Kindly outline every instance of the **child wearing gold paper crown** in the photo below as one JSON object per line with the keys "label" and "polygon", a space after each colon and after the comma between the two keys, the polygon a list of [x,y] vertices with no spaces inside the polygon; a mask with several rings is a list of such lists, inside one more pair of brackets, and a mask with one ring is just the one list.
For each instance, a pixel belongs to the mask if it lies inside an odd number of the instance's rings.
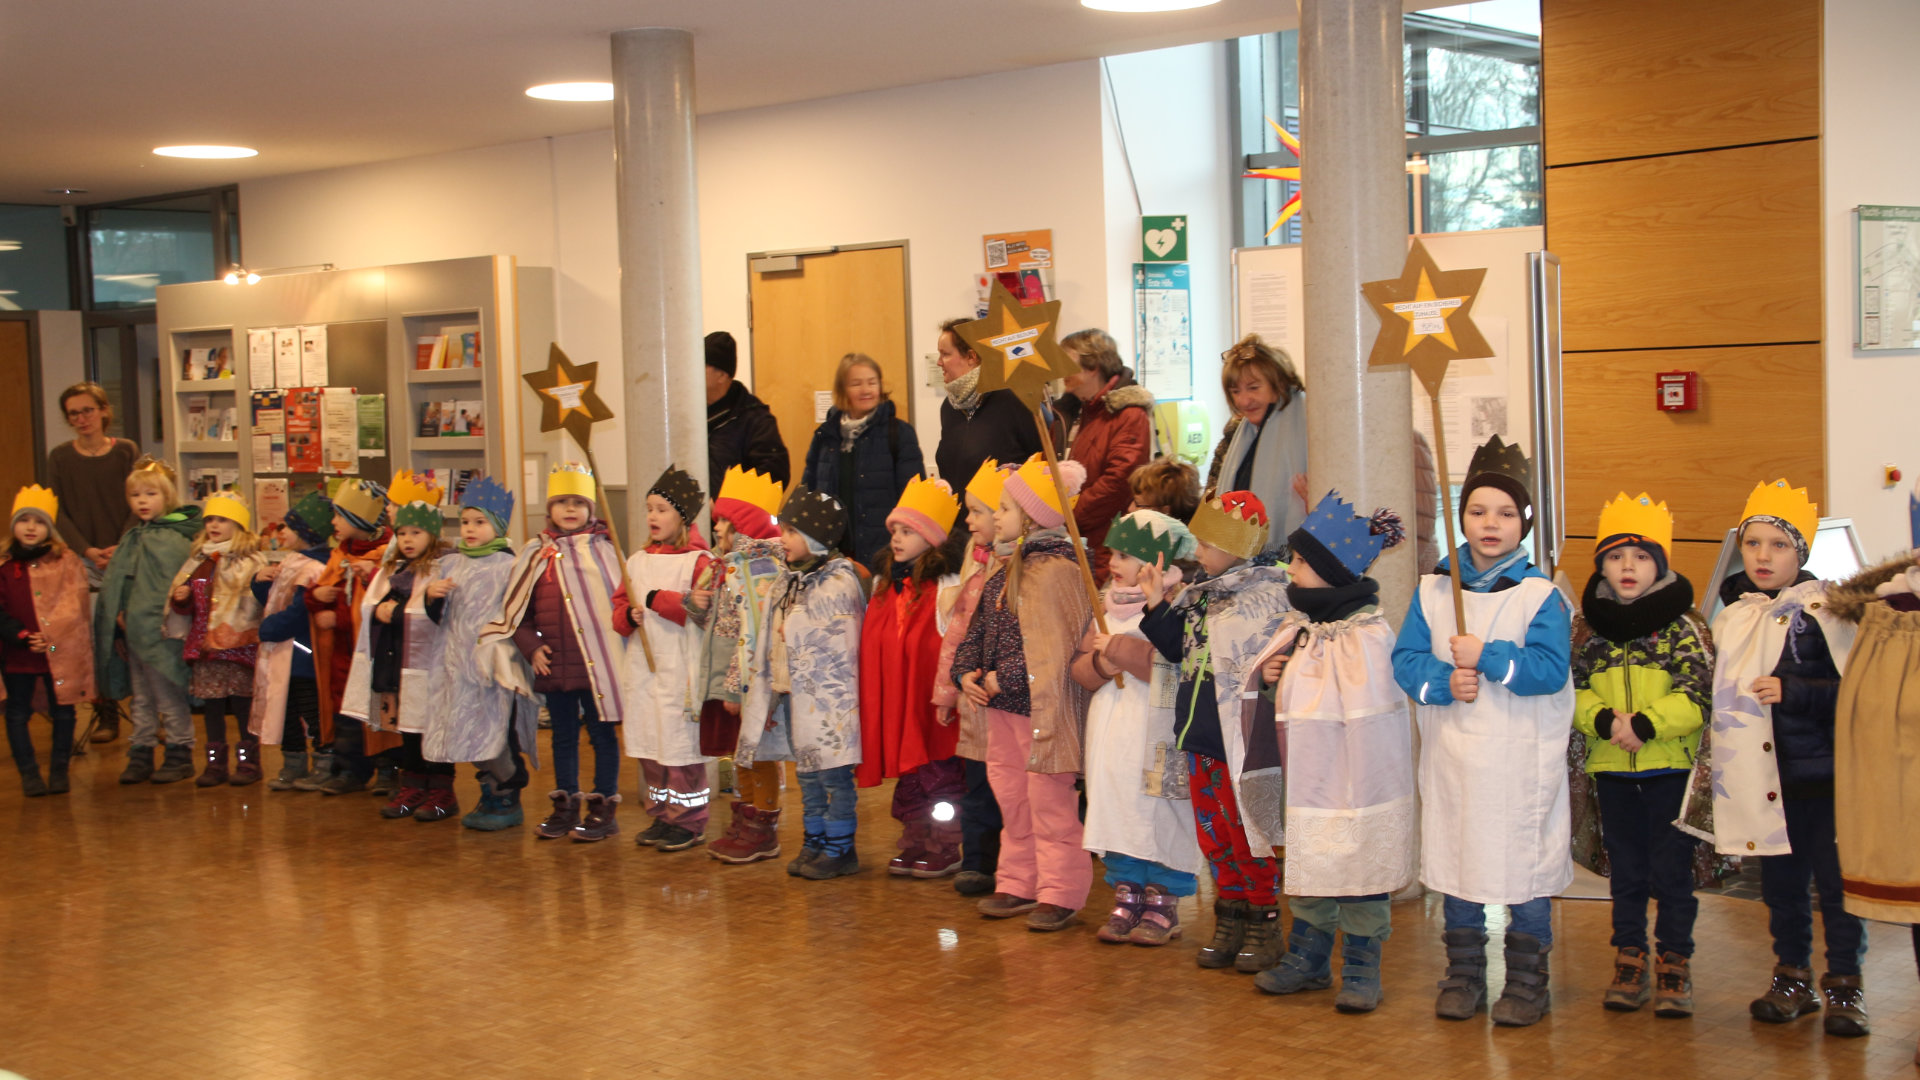
{"label": "child wearing gold paper crown", "polygon": [[[387,489],[376,482],[363,479],[345,482],[332,498],[332,527],[336,543],[323,570],[303,599],[312,616],[317,676],[323,699],[332,701],[333,714],[321,716],[322,740],[332,746],[331,772],[316,768],[307,781],[294,781],[296,789],[313,789],[330,796],[364,790],[376,767],[371,757],[398,745],[398,734],[371,729],[364,721],[347,714],[343,707],[352,675],[364,590],[378,571],[379,563],[392,537],[387,525],[389,506]],[[412,474],[404,471],[394,478],[396,487],[404,487]]]}
{"label": "child wearing gold paper crown", "polygon": [[[1860,969],[1868,941],[1863,922],[1845,910],[1834,811],[1835,703],[1855,628],[1834,616],[1826,601],[1827,584],[1803,569],[1820,516],[1804,490],[1781,479],[1757,485],[1746,503],[1737,535],[1742,566],[1719,586],[1724,606],[1712,623],[1715,657],[1711,753],[1695,769],[1711,774],[1713,833],[1718,852],[1758,857],[1776,961],[1769,990],[1749,1005],[1754,1019],[1783,1024],[1826,1006],[1825,1032],[1852,1038],[1869,1032]],[[1819,894],[1827,971],[1815,988],[1812,976],[1812,884]]]}
{"label": "child wearing gold paper crown", "polygon": [[[1586,739],[1586,771],[1594,776],[1613,905],[1614,980],[1603,995],[1604,1008],[1633,1012],[1652,999],[1657,1017],[1680,1018],[1692,1015],[1690,960],[1694,950],[1692,932],[1698,905],[1693,886],[1693,838],[1676,827],[1711,699],[1712,649],[1703,618],[1694,610],[1692,583],[1667,567],[1674,523],[1665,503],[1654,504],[1646,493],[1630,498],[1623,492],[1602,509],[1594,558],[1596,572],[1589,579],[1573,629],[1574,726]],[[1649,896],[1659,902],[1654,941],[1649,942],[1646,909]]]}
{"label": "child wearing gold paper crown", "polygon": [[[208,497],[203,504],[202,529],[184,565],[176,573],[169,596],[172,607],[165,632],[183,641],[183,655],[190,665],[189,694],[203,701],[202,716],[207,741],[206,764],[195,785],[205,788],[225,783],[241,787],[263,779],[259,739],[248,732],[261,607],[252,590],[253,577],[267,564],[256,535],[251,531],[251,512],[235,492],[223,491]],[[232,772],[228,768],[227,716],[232,714],[239,737]]]}
{"label": "child wearing gold paper crown", "polygon": [[1035,456],[1006,480],[995,520],[997,542],[1016,544],[1004,565],[987,582],[967,634],[950,668],[963,694],[987,715],[987,774],[1005,821],[995,893],[978,903],[980,913],[994,919],[1026,914],[1028,929],[1039,932],[1059,931],[1072,923],[1091,890],[1091,863],[1083,846],[1075,781],[1083,763],[1083,734],[1089,693],[1069,674],[1072,655],[1092,616],[1091,602],[1064,527],[1086,470],[1072,460],[1058,464],[1059,488],[1052,469]]}
{"label": "child wearing gold paper crown", "polygon": [[[75,720],[74,704],[94,698],[93,660],[88,644],[88,586],[80,558],[54,537],[53,528],[58,516],[58,500],[49,489],[32,484],[18,491],[13,504],[10,542],[0,556],[0,667],[4,672],[6,735],[27,797],[67,793]],[[41,777],[29,729],[37,695],[53,724],[50,765],[45,779]]]}
{"label": "child wearing gold paper crown", "polygon": [[693,524],[706,498],[691,474],[670,465],[649,489],[646,499],[648,543],[627,560],[627,583],[614,594],[612,628],[625,637],[644,629],[651,654],[630,639],[622,679],[626,713],[624,728],[626,754],[639,759],[646,813],[654,820],[635,842],[663,852],[682,851],[703,843],[710,802],[706,757],[699,746],[699,701],[694,697],[694,683],[704,632],[687,614],[697,592],[700,605],[711,604],[711,556]]}
{"label": "child wearing gold paper crown", "polygon": [[1164,566],[1144,568],[1140,580],[1149,600],[1139,628],[1163,658],[1179,667],[1172,728],[1176,749],[1185,753],[1198,841],[1216,885],[1214,936],[1195,954],[1198,966],[1253,974],[1273,967],[1283,948],[1279,919],[1280,865],[1272,850],[1282,835],[1283,788],[1277,741],[1270,717],[1261,730],[1225,725],[1222,718],[1239,716],[1241,690],[1286,613],[1285,574],[1263,550],[1271,547],[1266,506],[1249,491],[1231,491],[1200,506],[1189,523],[1202,576],[1169,597]]}
{"label": "child wearing gold paper crown", "polygon": [[860,787],[877,786],[885,777],[897,777],[891,813],[904,826],[898,853],[887,866],[891,875],[935,879],[956,873],[961,862],[958,804],[965,791],[964,769],[954,752],[957,731],[936,722],[933,689],[941,643],[935,611],[941,580],[960,569],[965,533],[952,533],[960,505],[945,481],[913,478],[886,519],[889,541],[876,556],[872,597],[862,627],[860,676],[862,761],[855,777]]}

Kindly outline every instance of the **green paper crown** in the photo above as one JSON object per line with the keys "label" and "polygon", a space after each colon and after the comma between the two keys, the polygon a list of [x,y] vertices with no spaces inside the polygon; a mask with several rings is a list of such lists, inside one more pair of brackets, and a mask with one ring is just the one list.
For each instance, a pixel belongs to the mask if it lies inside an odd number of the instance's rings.
{"label": "green paper crown", "polygon": [[396,511],[395,520],[396,529],[410,527],[417,528],[436,536],[441,533],[444,523],[442,514],[438,507],[423,501],[415,501],[402,506]]}
{"label": "green paper crown", "polygon": [[1163,559],[1165,565],[1172,565],[1175,561],[1193,558],[1198,543],[1188,528],[1176,519],[1158,511],[1138,510],[1124,516],[1115,522],[1105,538],[1105,546],[1114,552],[1127,555],[1149,565]]}

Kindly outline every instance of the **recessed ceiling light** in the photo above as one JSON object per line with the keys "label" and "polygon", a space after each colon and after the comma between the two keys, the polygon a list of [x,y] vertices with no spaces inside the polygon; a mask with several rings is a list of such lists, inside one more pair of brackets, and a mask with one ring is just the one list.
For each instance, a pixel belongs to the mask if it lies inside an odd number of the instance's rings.
{"label": "recessed ceiling light", "polygon": [[596,102],[613,100],[614,90],[611,82],[564,82],[536,85],[525,90],[527,96],[545,100],[575,102]]}
{"label": "recessed ceiling light", "polygon": [[160,156],[197,159],[233,159],[257,156],[258,151],[248,147],[216,145],[180,145],[158,147],[154,148],[153,153]]}
{"label": "recessed ceiling light", "polygon": [[1147,13],[1189,10],[1213,5],[1220,0],[1081,0],[1082,6],[1093,10],[1128,13]]}
{"label": "recessed ceiling light", "polygon": [[83,194],[88,192],[89,189],[73,187],[59,187],[53,188],[43,189],[46,194],[62,195]]}

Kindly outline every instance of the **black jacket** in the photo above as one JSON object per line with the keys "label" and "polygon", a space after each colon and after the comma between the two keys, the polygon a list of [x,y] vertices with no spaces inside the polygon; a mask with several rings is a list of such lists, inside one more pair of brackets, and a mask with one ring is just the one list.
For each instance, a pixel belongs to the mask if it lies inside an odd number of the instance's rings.
{"label": "black jacket", "polygon": [[841,411],[830,408],[825,421],[816,428],[806,455],[802,482],[807,488],[833,496],[840,501],[848,514],[849,534],[841,550],[867,566],[889,541],[885,518],[892,511],[908,481],[926,471],[917,435],[908,423],[896,419],[892,402],[883,401],[876,407],[869,422],[856,439],[851,454],[841,454]]}
{"label": "black jacket", "polygon": [[[1775,753],[1783,795],[1792,798],[1832,798],[1834,794],[1835,716],[1840,676],[1823,631],[1810,615],[1796,616],[1772,674],[1781,680],[1782,699],[1772,709]],[[1744,571],[1737,571],[1722,582],[1721,600],[1730,605],[1744,593],[1757,591]],[[1813,580],[1813,575],[1803,570],[1793,584]]]}
{"label": "black jacket", "polygon": [[1042,448],[1033,414],[1011,390],[1001,389],[984,394],[971,419],[946,400],[940,410],[940,437],[936,452],[937,474],[957,492],[962,491],[986,459],[992,458],[1003,464],[1019,465]]}
{"label": "black jacket", "polygon": [[736,380],[720,400],[707,406],[709,459],[709,478],[706,490],[710,499],[716,494],[727,469],[735,465],[765,473],[784,486],[792,478],[788,453],[780,434],[776,420],[766,405]]}

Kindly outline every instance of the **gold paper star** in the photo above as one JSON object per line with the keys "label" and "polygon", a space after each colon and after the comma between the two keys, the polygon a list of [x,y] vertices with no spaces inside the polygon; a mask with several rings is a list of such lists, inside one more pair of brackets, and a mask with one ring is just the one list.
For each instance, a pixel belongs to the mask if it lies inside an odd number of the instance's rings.
{"label": "gold paper star", "polygon": [[1400,278],[1364,283],[1361,289],[1380,317],[1381,327],[1369,357],[1369,365],[1410,364],[1430,394],[1436,394],[1451,360],[1492,357],[1494,353],[1471,319],[1470,312],[1486,272],[1484,268],[1454,271],[1441,271],[1418,240],[1414,241]]}
{"label": "gold paper star", "polygon": [[1057,344],[1056,331],[1060,304],[1058,300],[1025,307],[996,281],[993,286],[987,317],[954,328],[963,342],[980,357],[982,363],[978,389],[982,394],[1001,388],[1009,388],[1032,410],[1043,401],[1046,382],[1073,374],[1079,368]]}
{"label": "gold paper star", "polygon": [[600,398],[595,390],[598,362],[574,366],[557,343],[550,346],[549,366],[542,371],[526,373],[523,377],[540,398],[542,406],[541,432],[550,432],[564,427],[583,449],[589,448],[592,424],[612,418],[613,414]]}

